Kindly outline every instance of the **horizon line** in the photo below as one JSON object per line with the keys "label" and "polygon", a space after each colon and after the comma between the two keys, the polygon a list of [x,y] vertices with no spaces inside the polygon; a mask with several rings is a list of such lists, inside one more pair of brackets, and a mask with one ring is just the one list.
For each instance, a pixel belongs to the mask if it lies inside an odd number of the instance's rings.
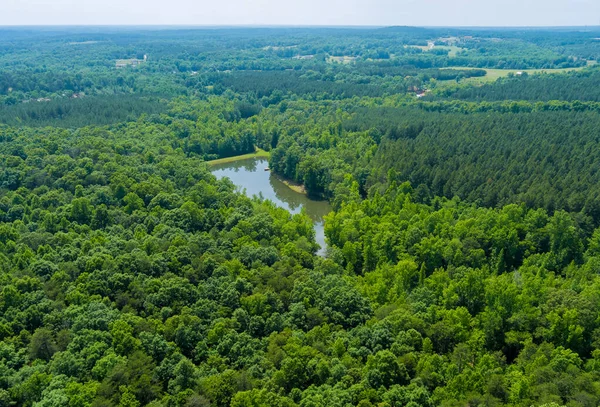
{"label": "horizon line", "polygon": [[156,24],[152,23],[148,24],[126,24],[101,23],[97,24],[0,24],[0,28],[76,28],[97,28],[108,27],[112,28],[125,27],[147,27],[168,28],[172,27],[177,28],[412,28],[435,29],[480,29],[484,28],[499,29],[550,28],[600,28],[600,25],[404,25],[400,24],[396,25],[389,25],[381,24],[377,25],[369,24],[332,24],[330,25],[318,24],[313,25],[309,24],[182,24],[178,23],[172,24]]}

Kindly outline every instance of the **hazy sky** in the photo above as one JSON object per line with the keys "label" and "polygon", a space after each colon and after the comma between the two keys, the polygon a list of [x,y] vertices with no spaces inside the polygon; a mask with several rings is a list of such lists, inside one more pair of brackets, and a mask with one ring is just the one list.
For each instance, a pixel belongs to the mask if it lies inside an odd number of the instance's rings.
{"label": "hazy sky", "polygon": [[163,24],[208,25],[409,25],[432,26],[529,26],[582,25],[600,25],[600,0],[279,0],[0,0],[0,25],[100,25],[111,24],[126,25]]}

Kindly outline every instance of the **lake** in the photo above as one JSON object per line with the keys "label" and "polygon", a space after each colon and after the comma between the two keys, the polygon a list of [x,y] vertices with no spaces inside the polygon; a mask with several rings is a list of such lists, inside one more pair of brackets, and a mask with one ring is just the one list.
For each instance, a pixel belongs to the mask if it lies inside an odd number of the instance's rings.
{"label": "lake", "polygon": [[288,210],[292,214],[300,213],[302,207],[313,222],[317,241],[321,248],[318,254],[323,255],[326,247],[324,229],[324,222],[323,217],[329,213],[332,209],[328,202],[309,199],[306,195],[299,193],[291,189],[269,171],[264,171],[268,166],[268,160],[264,158],[251,158],[229,163],[217,164],[212,167],[212,173],[219,178],[227,177],[248,196],[260,196],[273,202],[277,205]]}

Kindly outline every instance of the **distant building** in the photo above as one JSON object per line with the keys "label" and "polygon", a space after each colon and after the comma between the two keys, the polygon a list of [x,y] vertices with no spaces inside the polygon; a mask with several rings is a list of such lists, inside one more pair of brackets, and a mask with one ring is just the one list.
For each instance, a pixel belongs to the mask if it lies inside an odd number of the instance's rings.
{"label": "distant building", "polygon": [[134,59],[136,58],[130,59],[125,59],[117,60],[115,64],[116,69],[124,68],[130,66],[135,67],[142,64],[143,63],[147,62],[147,55],[144,55],[143,59]]}
{"label": "distant building", "polygon": [[422,98],[426,96],[431,91],[428,89],[420,90],[420,89],[416,91],[416,97],[418,98]]}

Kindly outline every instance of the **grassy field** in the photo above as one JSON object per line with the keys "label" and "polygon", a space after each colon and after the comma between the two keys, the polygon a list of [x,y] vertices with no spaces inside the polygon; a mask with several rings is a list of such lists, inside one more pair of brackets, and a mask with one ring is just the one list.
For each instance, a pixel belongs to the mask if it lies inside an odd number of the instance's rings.
{"label": "grassy field", "polygon": [[338,57],[334,56],[330,56],[326,59],[328,63],[338,63],[349,64],[355,62],[357,58],[356,57],[346,56]]}
{"label": "grassy field", "polygon": [[[573,71],[578,71],[583,69],[586,67],[555,69],[526,69],[522,70],[514,69],[491,69],[483,68],[461,67],[449,67],[443,69],[460,69],[464,70],[473,69],[483,69],[488,73],[483,77],[477,77],[464,79],[461,83],[486,83],[495,81],[500,78],[507,77],[510,73],[515,74],[518,72],[526,72],[527,74],[546,73],[552,74],[555,73],[561,73]],[[588,66],[594,64],[588,63]]]}
{"label": "grassy field", "polygon": [[270,153],[259,148],[257,148],[255,152],[247,154],[237,156],[229,157],[208,161],[207,160],[207,164],[211,165],[215,165],[234,162],[241,160],[253,158],[270,158]]}
{"label": "grassy field", "polygon": [[437,46],[437,45],[433,48],[436,49],[441,49],[448,50],[449,52],[448,56],[450,57],[454,57],[457,56],[458,52],[462,51],[465,48],[461,48],[456,46]]}
{"label": "grassy field", "polygon": [[425,52],[431,50],[431,48],[430,46],[412,45],[408,45],[404,47],[407,48],[418,48]]}
{"label": "grassy field", "polygon": [[418,48],[422,50],[422,51],[427,52],[432,50],[441,49],[449,51],[448,57],[455,57],[458,53],[464,49],[456,46],[436,45],[432,48],[428,45],[429,46],[426,46],[411,45],[407,47]]}

